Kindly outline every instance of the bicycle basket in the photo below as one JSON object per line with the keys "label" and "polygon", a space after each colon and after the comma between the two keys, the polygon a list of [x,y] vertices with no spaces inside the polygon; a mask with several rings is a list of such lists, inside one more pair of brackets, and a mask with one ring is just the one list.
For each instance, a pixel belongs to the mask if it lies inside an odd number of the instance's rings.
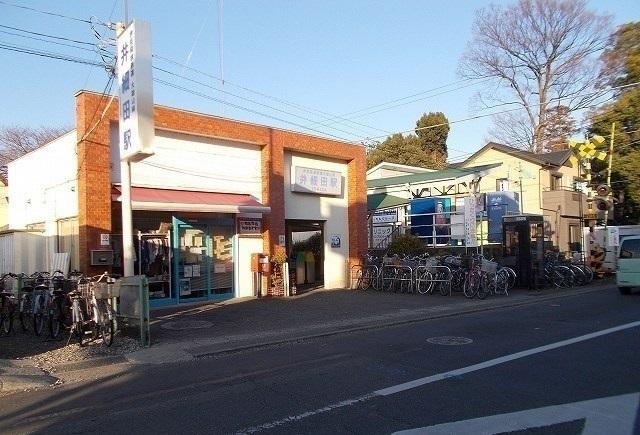
{"label": "bicycle basket", "polygon": [[114,291],[114,284],[105,282],[99,282],[94,284],[93,288],[93,292],[96,299],[108,299],[117,296]]}
{"label": "bicycle basket", "polygon": [[481,269],[483,272],[490,273],[496,273],[498,263],[496,262],[490,261],[483,258],[481,262]]}

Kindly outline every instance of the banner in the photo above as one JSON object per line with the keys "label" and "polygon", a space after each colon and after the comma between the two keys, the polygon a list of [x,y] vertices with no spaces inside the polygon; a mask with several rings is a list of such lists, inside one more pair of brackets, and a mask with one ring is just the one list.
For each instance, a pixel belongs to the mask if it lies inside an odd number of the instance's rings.
{"label": "banner", "polygon": [[477,201],[475,197],[464,197],[464,224],[465,246],[470,247],[477,247],[476,220],[476,210]]}

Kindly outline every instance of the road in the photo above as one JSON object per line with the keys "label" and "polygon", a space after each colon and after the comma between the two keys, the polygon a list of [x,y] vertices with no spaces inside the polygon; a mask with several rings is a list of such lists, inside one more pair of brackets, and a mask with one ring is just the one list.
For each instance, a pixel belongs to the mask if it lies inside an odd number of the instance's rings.
{"label": "road", "polygon": [[640,380],[640,294],[622,296],[614,289],[523,306],[334,336],[327,338],[174,364],[130,366],[98,381],[65,385],[51,390],[31,391],[7,396],[0,403],[0,433],[195,433],[335,433],[388,434],[397,432],[435,434],[447,433],[474,434],[482,433],[571,434],[581,433],[640,434],[639,402]]}

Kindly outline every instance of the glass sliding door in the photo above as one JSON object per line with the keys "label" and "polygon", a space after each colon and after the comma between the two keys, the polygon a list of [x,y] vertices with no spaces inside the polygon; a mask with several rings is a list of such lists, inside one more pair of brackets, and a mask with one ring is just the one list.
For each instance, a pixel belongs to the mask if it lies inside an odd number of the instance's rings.
{"label": "glass sliding door", "polygon": [[174,217],[174,246],[173,272],[174,288],[181,302],[210,299],[226,299],[234,296],[234,253],[235,219],[231,218],[189,220],[188,223]]}
{"label": "glass sliding door", "polygon": [[210,262],[210,257],[206,227],[198,226],[194,226],[180,225],[179,234],[179,253],[177,273],[177,277],[178,289],[180,300],[190,300],[207,298],[209,293],[209,283],[208,270]]}
{"label": "glass sliding door", "polygon": [[233,246],[233,238],[235,234],[235,228],[232,224],[226,226],[224,221],[212,223],[209,227],[209,232],[212,244],[212,253],[211,274],[212,278],[211,295],[218,297],[221,295],[233,296],[233,279],[234,275]]}

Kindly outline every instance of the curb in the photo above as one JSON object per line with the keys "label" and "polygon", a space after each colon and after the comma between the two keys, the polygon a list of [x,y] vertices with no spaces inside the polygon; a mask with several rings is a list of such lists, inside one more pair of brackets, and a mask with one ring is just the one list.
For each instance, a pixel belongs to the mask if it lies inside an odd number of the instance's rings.
{"label": "curb", "polygon": [[194,359],[205,358],[244,352],[252,350],[277,346],[293,343],[351,333],[404,325],[445,318],[453,317],[459,315],[464,315],[487,311],[530,305],[542,302],[597,292],[608,288],[609,284],[603,284],[593,288],[575,290],[570,294],[556,294],[542,295],[538,298],[530,300],[509,302],[498,305],[490,305],[441,313],[437,313],[428,317],[422,317],[384,322],[373,325],[366,325],[313,334],[304,335],[300,336],[241,346],[234,346],[209,352],[191,353],[188,349],[184,349],[193,355]]}

